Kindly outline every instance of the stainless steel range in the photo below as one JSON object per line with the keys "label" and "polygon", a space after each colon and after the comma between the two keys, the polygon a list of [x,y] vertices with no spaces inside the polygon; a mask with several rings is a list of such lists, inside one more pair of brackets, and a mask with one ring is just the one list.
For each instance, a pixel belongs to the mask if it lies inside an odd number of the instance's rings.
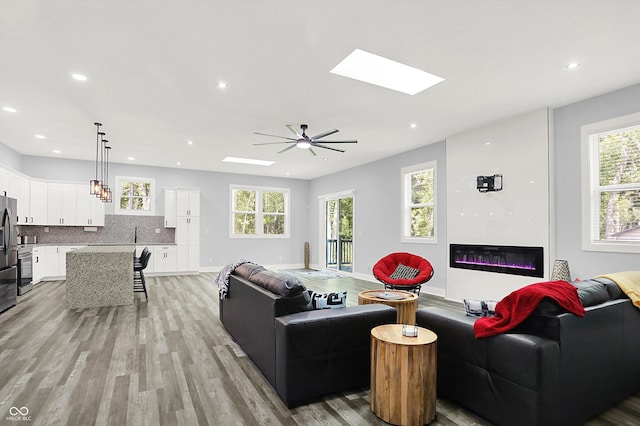
{"label": "stainless steel range", "polygon": [[18,282],[17,295],[23,295],[32,289],[33,285],[33,266],[32,245],[25,244],[18,247],[18,264],[17,262],[18,270]]}

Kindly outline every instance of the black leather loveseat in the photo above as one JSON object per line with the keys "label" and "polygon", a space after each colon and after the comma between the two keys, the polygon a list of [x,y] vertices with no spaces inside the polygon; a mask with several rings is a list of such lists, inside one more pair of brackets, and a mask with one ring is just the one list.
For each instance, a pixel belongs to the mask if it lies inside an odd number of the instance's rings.
{"label": "black leather loveseat", "polygon": [[473,324],[476,318],[465,315],[463,309],[456,311],[433,307],[422,308],[417,310],[417,324],[435,331],[438,337],[437,395],[474,412],[494,424],[503,425],[579,425],[640,389],[640,312],[611,280],[600,278],[575,284],[586,311],[584,318],[564,312],[552,303],[543,304],[522,324],[510,332],[480,339],[475,338]]}
{"label": "black leather loveseat", "polygon": [[338,309],[304,310],[305,300],[297,285],[287,285],[282,289],[266,286],[287,295],[277,294],[264,287],[238,275],[239,270],[245,270],[247,276],[255,281],[255,275],[241,266],[229,277],[228,295],[219,303],[220,319],[226,329],[252,360],[288,407],[293,407],[336,392],[369,385],[370,375],[370,330],[377,325],[396,322],[396,310],[388,306],[376,304],[349,307]]}

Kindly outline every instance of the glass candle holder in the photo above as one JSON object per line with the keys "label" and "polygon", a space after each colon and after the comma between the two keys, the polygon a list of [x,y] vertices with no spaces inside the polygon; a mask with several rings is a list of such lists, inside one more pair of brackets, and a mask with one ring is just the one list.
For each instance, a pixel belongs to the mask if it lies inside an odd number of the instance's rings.
{"label": "glass candle holder", "polygon": [[402,335],[408,337],[417,337],[418,335],[418,326],[414,325],[403,324],[402,327]]}

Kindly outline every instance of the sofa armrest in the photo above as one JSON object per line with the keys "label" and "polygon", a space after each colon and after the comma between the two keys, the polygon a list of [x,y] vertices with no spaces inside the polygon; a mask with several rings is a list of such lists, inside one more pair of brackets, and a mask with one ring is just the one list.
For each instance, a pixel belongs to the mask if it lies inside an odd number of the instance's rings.
{"label": "sofa armrest", "polygon": [[329,309],[303,312],[279,317],[275,319],[276,347],[276,390],[281,399],[290,407],[302,404],[321,396],[352,388],[369,385],[370,376],[370,333],[372,328],[382,324],[395,323],[397,314],[395,308],[380,304],[369,304],[338,309]]}
{"label": "sofa armrest", "polygon": [[468,316],[461,312],[436,307],[418,308],[416,315],[417,324],[433,331],[438,335],[438,360],[437,389],[438,395],[457,403],[495,424],[541,425],[554,424],[558,414],[558,393],[559,381],[560,345],[556,341],[539,336],[517,333],[508,333],[480,339],[475,338],[473,325],[477,318]]}

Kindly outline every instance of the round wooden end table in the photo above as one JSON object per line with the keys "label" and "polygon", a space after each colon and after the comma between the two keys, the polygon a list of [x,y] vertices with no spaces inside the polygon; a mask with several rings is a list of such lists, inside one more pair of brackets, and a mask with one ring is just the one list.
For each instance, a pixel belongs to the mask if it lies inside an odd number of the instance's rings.
{"label": "round wooden end table", "polygon": [[415,324],[415,316],[418,305],[418,296],[414,293],[408,291],[396,290],[369,290],[358,293],[358,305],[378,303],[388,305],[397,309],[397,324]]}
{"label": "round wooden end table", "polygon": [[371,387],[370,398],[372,411],[381,419],[389,423],[399,425],[423,425],[429,423],[435,418],[436,408],[437,334],[427,329],[418,326],[418,335],[414,337],[407,337],[402,334],[402,324],[387,324],[373,328],[371,332]]}

